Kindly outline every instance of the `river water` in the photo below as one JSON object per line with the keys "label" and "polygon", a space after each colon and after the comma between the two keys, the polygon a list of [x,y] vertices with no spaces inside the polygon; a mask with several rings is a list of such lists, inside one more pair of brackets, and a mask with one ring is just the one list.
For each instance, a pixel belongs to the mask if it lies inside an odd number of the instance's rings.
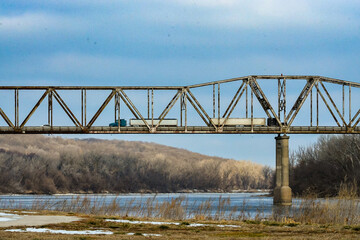
{"label": "river water", "polygon": [[[275,208],[273,205],[273,198],[265,196],[263,192],[257,193],[172,193],[150,194],[119,194],[115,195],[111,194],[76,194],[54,195],[0,195],[0,209],[15,209],[38,210],[44,209],[51,210],[67,211],[91,213],[95,209],[102,210],[105,214],[115,210],[120,215],[148,217],[160,216],[159,211],[164,215],[165,208],[178,215],[180,210],[185,218],[190,218],[196,215],[202,215],[211,216],[222,215],[222,217],[232,215],[245,215],[251,218],[258,215],[265,217],[271,214]],[[297,206],[297,201],[295,198],[293,206]],[[150,210],[154,213],[149,214]]]}

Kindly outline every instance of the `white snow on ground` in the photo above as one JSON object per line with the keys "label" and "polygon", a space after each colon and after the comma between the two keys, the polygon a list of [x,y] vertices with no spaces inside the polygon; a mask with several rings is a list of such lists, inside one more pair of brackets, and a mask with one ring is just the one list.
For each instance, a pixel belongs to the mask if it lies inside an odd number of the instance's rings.
{"label": "white snow on ground", "polygon": [[[166,222],[148,221],[133,221],[120,219],[116,220],[111,219],[107,219],[104,221],[113,222],[123,223],[138,224],[143,224],[162,225],[181,225],[181,223],[175,222]],[[188,225],[185,226],[191,227],[195,227],[210,226],[215,226],[223,228],[224,227],[230,227],[235,228],[242,227],[239,225],[223,225],[207,224],[195,223],[191,223]]]}
{"label": "white snow on ground", "polygon": [[[145,237],[150,236],[163,236],[160,234],[152,234],[148,233],[150,234],[145,233],[141,233],[142,236],[147,236]],[[125,235],[129,235],[132,236],[136,234],[134,233],[128,233]]]}
{"label": "white snow on ground", "polygon": [[25,230],[21,229],[8,229],[4,231],[13,232],[27,232],[44,233],[63,234],[69,234],[73,235],[77,234],[86,235],[109,235],[114,233],[110,231],[94,230],[75,231],[61,230],[56,230],[44,228],[26,228]]}
{"label": "white snow on ground", "polygon": [[2,222],[13,221],[22,218],[19,215],[7,213],[0,212],[0,222]]}
{"label": "white snow on ground", "polygon": [[13,212],[23,213],[32,214],[36,214],[39,212],[25,211],[15,211]]}

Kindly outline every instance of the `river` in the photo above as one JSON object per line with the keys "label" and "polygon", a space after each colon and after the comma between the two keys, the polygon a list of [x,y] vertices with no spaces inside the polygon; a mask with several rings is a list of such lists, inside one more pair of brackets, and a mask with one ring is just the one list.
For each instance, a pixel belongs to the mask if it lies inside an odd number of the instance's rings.
{"label": "river", "polygon": [[[168,210],[168,214],[178,214],[185,218],[190,218],[196,215],[213,216],[218,216],[221,218],[232,217],[241,215],[253,218],[258,215],[264,217],[271,214],[275,208],[273,205],[273,198],[265,196],[263,191],[258,193],[171,193],[149,194],[77,194],[51,195],[0,195],[0,209],[52,210],[74,212],[114,214],[131,216],[146,217],[166,216],[164,212]],[[298,200],[294,199],[292,205],[297,206]]]}

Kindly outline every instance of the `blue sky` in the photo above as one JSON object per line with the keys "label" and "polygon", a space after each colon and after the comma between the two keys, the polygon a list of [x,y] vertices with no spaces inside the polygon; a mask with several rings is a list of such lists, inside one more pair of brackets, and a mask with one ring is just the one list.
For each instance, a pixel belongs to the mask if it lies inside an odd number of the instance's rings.
{"label": "blue sky", "polygon": [[[356,0],[343,1],[305,0],[301,1],[259,0],[242,1],[236,0],[172,0],[162,1],[158,0],[58,1],[53,0],[41,1],[13,1],[1,0],[0,5],[0,85],[186,85],[254,74],[289,74],[320,75],[359,82],[360,68],[360,2]],[[274,135],[190,135],[186,136],[170,135],[162,136],[146,135],[98,135],[93,137],[149,141],[188,149],[192,151],[229,158],[250,160],[274,166]],[[314,142],[318,136],[291,135],[291,147],[294,151],[299,145],[307,145]],[[298,89],[289,89],[289,94],[293,92]]]}

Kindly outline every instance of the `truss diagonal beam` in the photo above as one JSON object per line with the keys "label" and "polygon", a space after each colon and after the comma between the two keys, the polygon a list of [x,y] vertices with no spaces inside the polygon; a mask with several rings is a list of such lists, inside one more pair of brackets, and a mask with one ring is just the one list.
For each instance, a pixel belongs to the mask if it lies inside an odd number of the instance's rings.
{"label": "truss diagonal beam", "polygon": [[356,119],[360,113],[360,109],[359,109],[352,119],[351,122],[351,123],[356,122],[354,123],[353,127],[352,125],[353,128],[357,126],[360,121],[360,116],[359,119],[355,122]]}
{"label": "truss diagonal beam", "polygon": [[79,127],[83,128],[82,124],[79,121],[69,108],[64,101],[60,96],[56,90],[53,90],[54,95],[53,95],[59,104],[65,112],[75,125],[76,126],[81,126]]}
{"label": "truss diagonal beam", "polygon": [[211,119],[210,117],[203,108],[196,98],[191,92],[190,89],[187,89],[187,91],[192,99],[193,99],[196,104],[203,113],[208,120],[211,125],[213,125],[214,128],[217,129],[217,127]]}
{"label": "truss diagonal beam", "polygon": [[0,108],[0,114],[8,125],[14,129],[15,129],[15,127],[11,121],[7,116],[4,111]]}
{"label": "truss diagonal beam", "polygon": [[335,121],[339,127],[341,126],[332,110],[331,109],[323,95],[320,90],[317,83],[316,85],[315,85],[315,86],[318,92],[322,99],[329,111]]}
{"label": "truss diagonal beam", "polygon": [[106,99],[98,110],[93,117],[89,122],[87,126],[87,128],[90,128],[102,112],[108,104],[110,101],[114,96],[116,92],[117,91],[113,90]]}
{"label": "truss diagonal beam", "polygon": [[162,113],[159,118],[159,122],[158,123],[155,127],[155,129],[157,129],[163,120],[174,105],[176,103],[180,96],[182,92],[182,91],[179,90],[175,95],[171,101],[169,103],[165,109]]}
{"label": "truss diagonal beam", "polygon": [[[221,126],[222,129],[225,125],[230,116],[238,103],[245,91],[247,87],[248,83],[246,83],[240,94],[236,99],[235,102],[232,107],[228,114],[226,115],[224,121]],[[240,90],[242,88],[244,84],[243,83],[239,89]],[[219,124],[220,126],[220,121]]]}
{"label": "truss diagonal beam", "polygon": [[126,99],[120,92],[119,90],[118,93],[120,97],[128,108],[132,113],[136,119],[140,119],[140,118],[137,114],[132,108],[131,106]]}
{"label": "truss diagonal beam", "polygon": [[[257,82],[255,78],[249,78],[248,80],[252,91],[258,100],[263,109],[269,118],[274,117],[277,121],[280,127],[282,125],[280,120],[272,107],[270,103],[266,97],[260,86]],[[268,112],[270,111],[272,114],[272,115]]]}
{"label": "truss diagonal beam", "polygon": [[147,122],[136,107],[135,106],[130,99],[122,89],[119,89],[119,93],[121,93],[120,95],[122,98],[123,99],[125,98],[126,100],[132,108],[137,114],[147,127],[150,131],[151,129],[151,128]]}
{"label": "truss diagonal beam", "polygon": [[30,112],[21,124],[20,127],[21,128],[25,127],[24,126],[36,110],[48,94],[50,90],[48,90],[50,89],[46,90],[44,94],[43,94],[39,100]]}
{"label": "truss diagonal beam", "polygon": [[317,82],[319,81],[317,80],[311,79],[309,80],[308,80],[300,94],[293,106],[286,119],[285,122],[288,126],[292,126],[291,125],[301,108],[303,104],[307,98],[313,87],[316,81]]}
{"label": "truss diagonal beam", "polygon": [[191,97],[188,97],[190,96],[186,93],[185,95],[187,100],[189,101],[199,115],[208,127],[209,126],[211,125],[201,111],[193,101]]}
{"label": "truss diagonal beam", "polygon": [[[224,113],[222,118],[226,118],[224,117],[227,116],[228,111],[229,111],[232,106],[232,105],[240,92],[245,83],[244,80],[241,85],[237,91],[235,95],[232,99],[225,112],[226,113]],[[235,106],[237,103],[236,101]]]}
{"label": "truss diagonal beam", "polygon": [[348,126],[348,125],[345,120],[343,116],[340,112],[336,105],[331,96],[327,90],[325,86],[322,82],[321,80],[320,83],[325,92],[333,106],[337,112],[339,116],[343,122],[344,125]]}

